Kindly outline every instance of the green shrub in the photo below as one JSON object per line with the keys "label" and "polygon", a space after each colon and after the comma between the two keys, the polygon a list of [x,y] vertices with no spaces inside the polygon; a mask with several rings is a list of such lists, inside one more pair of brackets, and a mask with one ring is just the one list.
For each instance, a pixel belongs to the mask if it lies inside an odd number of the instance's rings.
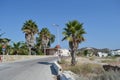
{"label": "green shrub", "polygon": [[36,55],[44,55],[44,54],[41,49],[37,49],[36,51]]}

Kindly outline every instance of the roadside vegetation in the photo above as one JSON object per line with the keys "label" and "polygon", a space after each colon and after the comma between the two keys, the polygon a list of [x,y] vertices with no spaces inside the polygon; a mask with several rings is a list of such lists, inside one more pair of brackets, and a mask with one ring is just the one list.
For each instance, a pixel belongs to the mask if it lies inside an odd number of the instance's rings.
{"label": "roadside vegetation", "polygon": [[[67,40],[69,45],[69,47],[71,54],[71,58],[61,58],[61,61],[58,63],[62,66],[63,70],[69,70],[80,76],[80,79],[78,80],[119,80],[120,78],[120,72],[114,71],[107,72],[104,70],[102,65],[106,64],[110,64],[120,62],[120,58],[116,57],[100,58],[96,57],[98,51],[108,53],[111,51],[108,49],[97,49],[93,48],[89,49],[81,48],[83,49],[78,49],[79,45],[80,44],[85,41],[84,33],[85,35],[86,33],[86,32],[83,26],[83,23],[76,21],[78,20],[72,20],[74,21],[70,21],[64,25],[67,26],[62,30],[64,30],[63,33],[64,37],[63,37],[62,41]],[[40,30],[39,31],[38,26],[35,21],[29,20],[28,20],[22,25],[21,26],[21,31],[23,32],[25,36],[24,36],[26,41],[24,41],[12,42],[12,39],[4,38],[2,38],[3,33],[0,34],[0,55],[47,55],[45,49],[51,47],[51,44],[55,42],[55,35],[50,32],[48,28],[45,27]],[[12,59],[16,57],[12,56],[14,57]],[[76,56],[81,56],[79,57]],[[36,36],[37,34],[37,38]]]}
{"label": "roadside vegetation", "polygon": [[[13,42],[12,39],[4,38],[2,38],[3,33],[0,34],[0,55],[4,55],[2,54],[7,55],[45,55],[45,48],[49,48],[50,47],[53,42],[54,44],[55,39],[55,35],[50,32],[48,28],[43,28],[40,30],[38,29],[38,25],[36,24],[37,23],[31,20],[26,20],[22,27],[22,24],[21,27],[21,31],[26,35],[24,36],[26,41],[23,41]],[[34,35],[38,35],[37,37]]]}
{"label": "roadside vegetation", "polygon": [[78,20],[74,20],[72,21],[68,21],[70,22],[66,23],[66,27],[65,27],[63,32],[64,38],[63,37],[62,41],[67,40],[68,42],[71,53],[71,65],[75,66],[77,62],[76,59],[76,53],[78,49],[80,42],[81,44],[84,40],[85,42],[84,34],[86,34],[86,32],[83,26],[83,23],[76,21]]}
{"label": "roadside vegetation", "polygon": [[[70,58],[62,58],[60,64],[62,66],[63,70],[67,71],[69,70],[73,72],[79,76],[80,77],[79,80],[119,80],[120,78],[120,72],[116,71],[108,71],[108,72],[104,70],[103,65],[108,64],[109,64],[109,61],[108,60],[112,61],[114,63],[120,62],[119,61],[120,58],[102,58],[94,57],[94,60],[93,57],[81,57],[77,57],[77,64],[74,66],[70,66]],[[105,61],[104,63],[102,62]],[[92,58],[92,60],[90,59]]]}

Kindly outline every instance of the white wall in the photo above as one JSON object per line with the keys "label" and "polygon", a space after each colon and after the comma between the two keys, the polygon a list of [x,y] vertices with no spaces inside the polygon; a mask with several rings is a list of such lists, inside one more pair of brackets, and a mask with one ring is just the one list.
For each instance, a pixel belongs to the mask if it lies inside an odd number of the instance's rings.
{"label": "white wall", "polygon": [[59,49],[59,54],[62,56],[70,56],[70,54],[69,50],[65,49]]}
{"label": "white wall", "polygon": [[98,52],[99,57],[107,57],[109,55],[106,53]]}

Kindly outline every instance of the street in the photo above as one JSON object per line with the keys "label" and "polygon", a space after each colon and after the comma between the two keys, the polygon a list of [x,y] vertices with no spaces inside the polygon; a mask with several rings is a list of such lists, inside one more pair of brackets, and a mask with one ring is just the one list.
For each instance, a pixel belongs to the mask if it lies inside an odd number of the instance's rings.
{"label": "street", "polygon": [[50,65],[51,67],[52,61],[58,60],[57,59],[57,57],[45,57],[47,58],[34,59],[30,60],[26,60],[12,63],[0,63],[0,80],[54,80],[51,69]]}

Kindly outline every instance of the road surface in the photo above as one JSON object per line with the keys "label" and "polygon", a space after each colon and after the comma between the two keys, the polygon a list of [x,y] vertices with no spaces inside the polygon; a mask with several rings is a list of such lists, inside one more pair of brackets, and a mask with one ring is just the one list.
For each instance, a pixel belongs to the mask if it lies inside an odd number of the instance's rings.
{"label": "road surface", "polygon": [[0,63],[0,80],[54,80],[51,69],[50,65],[51,66],[52,61],[57,60],[57,57],[46,57],[48,58],[43,58],[30,60],[22,61],[11,63]]}

